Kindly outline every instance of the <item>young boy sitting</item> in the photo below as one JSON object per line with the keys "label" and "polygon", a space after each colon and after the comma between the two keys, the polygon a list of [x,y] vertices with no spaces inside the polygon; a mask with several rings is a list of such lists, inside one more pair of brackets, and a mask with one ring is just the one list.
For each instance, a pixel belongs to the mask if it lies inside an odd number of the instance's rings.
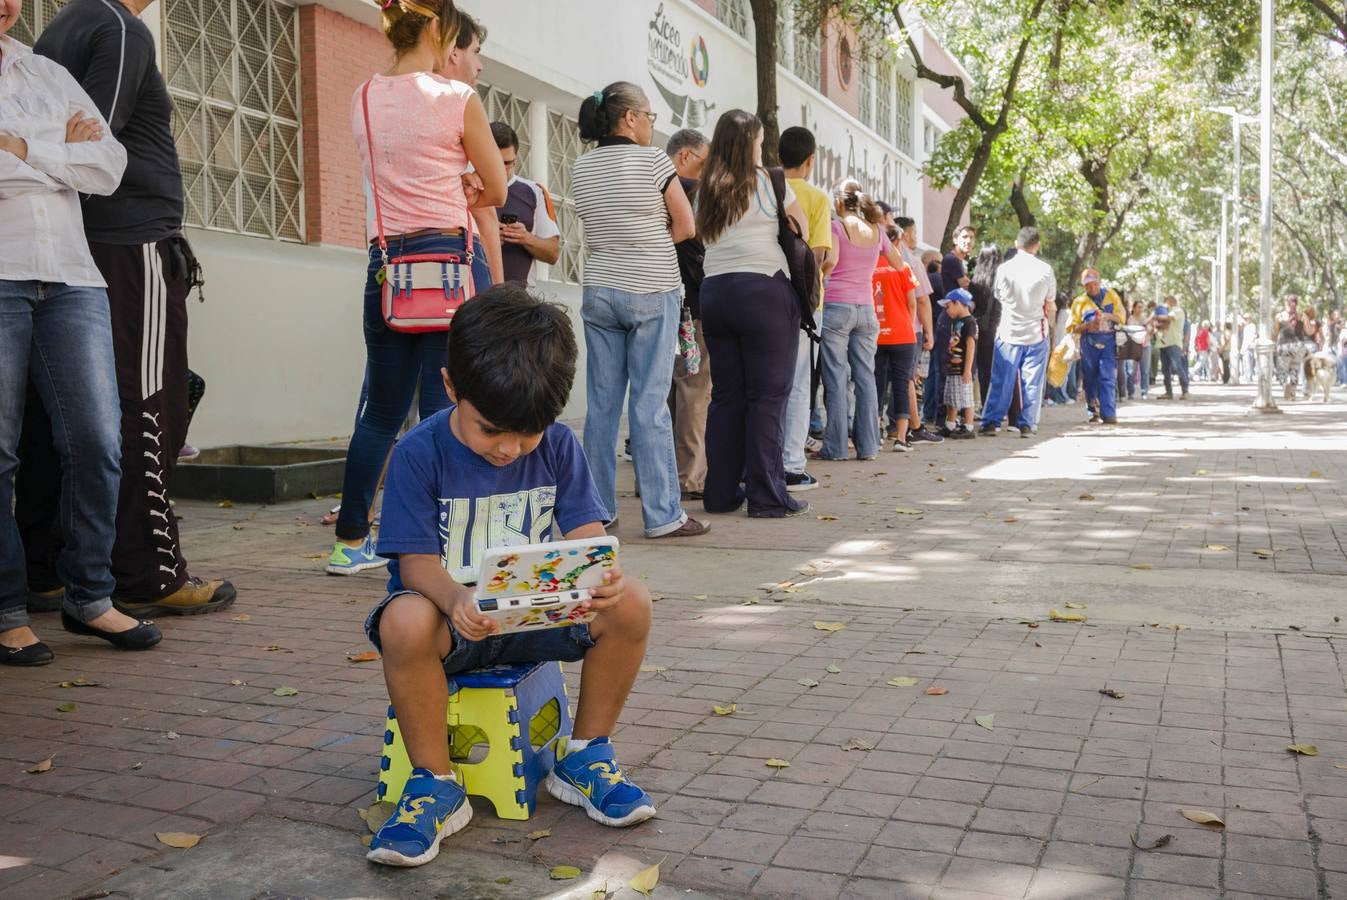
{"label": "young boy sitting", "polygon": [[557,422],[574,382],[577,349],[570,321],[562,307],[536,299],[522,286],[507,284],[492,288],[463,306],[453,321],[444,383],[454,405],[422,422],[396,445],[388,468],[378,552],[390,559],[388,595],[367,618],[366,633],[382,654],[385,679],[413,771],[394,814],[373,838],[367,859],[388,865],[417,866],[436,858],[441,840],[468,825],[472,810],[452,767],[446,730],[447,676],[487,665],[585,660],[572,735],[558,739],[557,762],[546,783],[549,792],[607,826],[628,826],[656,815],[651,797],[624,777],[608,739],[642,663],[651,619],[651,596],[639,581],[627,582],[615,566],[588,605],[598,613],[593,622],[523,634],[495,635],[496,623],[475,610],[473,583],[487,547],[603,536],[607,513],[593,483],[582,448],[571,430]]}
{"label": "young boy sitting", "polygon": [[953,439],[970,439],[974,437],[973,424],[973,371],[978,333],[977,320],[971,315],[974,304],[971,294],[965,289],[957,288],[948,292],[939,302],[949,320],[949,334],[947,342],[942,348],[942,368],[945,378],[944,396],[946,429]]}

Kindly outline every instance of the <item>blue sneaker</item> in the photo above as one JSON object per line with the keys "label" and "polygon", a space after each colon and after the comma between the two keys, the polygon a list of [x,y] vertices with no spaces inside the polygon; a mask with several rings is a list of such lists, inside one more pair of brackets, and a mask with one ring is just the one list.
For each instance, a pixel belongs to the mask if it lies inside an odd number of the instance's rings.
{"label": "blue sneaker", "polygon": [[420,866],[433,860],[438,854],[442,840],[465,827],[472,818],[472,810],[463,787],[456,780],[438,779],[427,769],[415,768],[407,782],[401,799],[394,813],[372,838],[367,860],[381,864],[408,867]]}
{"label": "blue sneaker", "polygon": [[352,575],[362,571],[386,566],[388,560],[375,554],[374,533],[372,530],[359,547],[352,547],[340,541],[336,541],[325,570],[329,575]]}
{"label": "blue sneaker", "polygon": [[[555,798],[569,804],[582,807],[590,818],[603,824],[616,827],[629,826],[654,817],[656,813],[652,798],[644,791],[630,782],[615,761],[612,745],[606,736],[591,740],[586,748],[567,753],[558,759],[546,782],[547,789]],[[564,750],[565,740],[559,742],[559,756]]]}

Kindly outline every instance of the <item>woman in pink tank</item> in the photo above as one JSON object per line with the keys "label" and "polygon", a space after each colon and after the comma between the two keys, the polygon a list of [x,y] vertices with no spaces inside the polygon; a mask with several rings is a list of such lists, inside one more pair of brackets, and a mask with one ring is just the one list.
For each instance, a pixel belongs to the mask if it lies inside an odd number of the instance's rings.
{"label": "woman in pink tank", "polygon": [[[352,97],[351,122],[368,189],[377,190],[389,256],[423,253],[464,253],[470,207],[494,207],[504,203],[506,186],[504,167],[481,102],[471,86],[432,73],[443,68],[461,29],[461,17],[452,0],[390,0],[383,9],[383,28],[395,51],[395,62],[386,74],[376,74]],[[367,353],[368,396],[349,447],[335,545],[326,570],[331,574],[350,574],[387,563],[375,554],[369,514],[383,467],[421,380],[420,413],[423,420],[450,404],[440,377],[422,377],[423,372],[438,373],[447,357],[447,332],[411,334],[389,330],[381,314],[381,287],[375,279],[382,263],[372,198],[367,197],[367,235],[371,242],[364,298],[364,334]],[[479,293],[492,284],[486,260],[477,255],[472,262],[474,286]],[[471,162],[484,188],[473,197],[466,193],[462,177]],[[365,128],[365,97],[372,136]]]}

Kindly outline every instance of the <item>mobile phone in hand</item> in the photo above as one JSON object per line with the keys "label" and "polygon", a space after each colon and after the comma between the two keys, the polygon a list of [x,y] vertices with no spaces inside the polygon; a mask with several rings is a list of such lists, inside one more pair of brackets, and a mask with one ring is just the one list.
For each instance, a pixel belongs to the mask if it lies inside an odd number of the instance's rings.
{"label": "mobile phone in hand", "polygon": [[515,224],[519,222],[519,218],[517,214],[509,213],[503,213],[499,215],[499,220],[500,224],[505,225]]}

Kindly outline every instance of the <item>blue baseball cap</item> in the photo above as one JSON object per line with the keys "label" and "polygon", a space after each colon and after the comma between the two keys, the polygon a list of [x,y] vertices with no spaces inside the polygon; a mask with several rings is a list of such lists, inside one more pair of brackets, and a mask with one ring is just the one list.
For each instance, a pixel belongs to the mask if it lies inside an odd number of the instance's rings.
{"label": "blue baseball cap", "polygon": [[1092,308],[1085,311],[1082,317],[1083,322],[1091,322],[1097,318],[1097,309]]}
{"label": "blue baseball cap", "polygon": [[943,307],[952,302],[958,302],[970,309],[974,309],[974,301],[972,295],[966,290],[961,288],[957,288],[946,293],[944,297],[938,301],[939,305]]}
{"label": "blue baseball cap", "polygon": [[1169,315],[1169,311],[1167,306],[1163,305],[1158,305],[1155,309],[1154,314],[1157,316],[1165,316]]}

